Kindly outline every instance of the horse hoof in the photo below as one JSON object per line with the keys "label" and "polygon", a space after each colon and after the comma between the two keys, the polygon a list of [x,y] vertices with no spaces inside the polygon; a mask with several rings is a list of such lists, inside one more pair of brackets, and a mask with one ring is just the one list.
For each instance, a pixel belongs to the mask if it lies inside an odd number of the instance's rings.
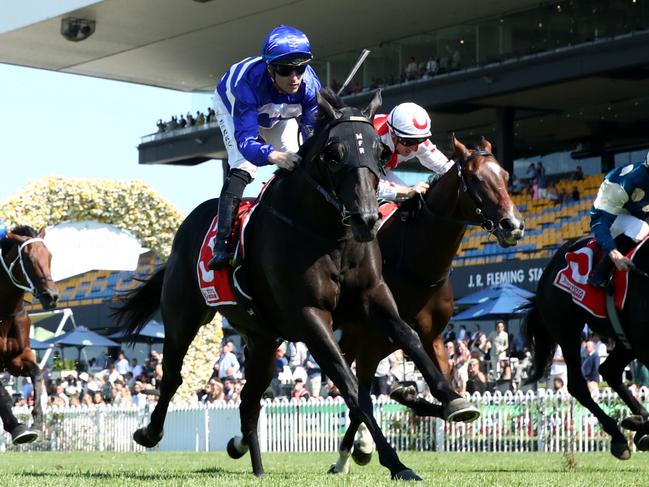
{"label": "horse hoof", "polygon": [[355,463],[360,466],[364,466],[371,462],[372,455],[373,451],[367,452],[363,452],[360,448],[355,445],[352,451],[351,456]]}
{"label": "horse hoof", "polygon": [[638,415],[634,415],[626,417],[622,420],[620,424],[622,428],[633,431],[637,431],[645,425],[645,420],[642,416]]}
{"label": "horse hoof", "polygon": [[415,473],[415,472],[407,468],[391,476],[393,480],[416,481],[420,481],[424,480]]}
{"label": "horse hoof", "polygon": [[634,438],[634,442],[636,446],[639,451],[649,451],[649,434],[644,434],[636,433],[635,437]]}
{"label": "horse hoof", "polygon": [[469,423],[474,421],[479,418],[480,414],[479,410],[469,402],[462,398],[457,398],[448,403],[445,408],[445,419],[450,422],[462,422]]}
{"label": "horse hoof", "polygon": [[631,457],[631,453],[627,443],[626,442],[622,443],[615,443],[611,442],[611,451],[612,455],[621,460],[627,460]]}
{"label": "horse hoof", "polygon": [[[228,441],[226,450],[231,459],[238,459],[242,457],[247,453],[248,449],[246,445],[242,443],[241,437],[233,437]],[[239,450],[238,446],[244,450],[242,451]]]}
{"label": "horse hoof", "polygon": [[38,431],[29,428],[23,424],[19,424],[19,425],[15,427],[11,434],[13,444],[18,445],[23,444],[30,443],[38,439],[39,435]]}
{"label": "horse hoof", "polygon": [[343,470],[338,470],[337,464],[332,464],[326,473],[331,474],[338,475],[342,474],[345,475],[349,473],[349,468],[348,464]]}
{"label": "horse hoof", "polygon": [[152,448],[156,446],[162,438],[163,434],[162,431],[158,439],[153,439],[149,436],[147,427],[143,427],[135,431],[133,435],[133,438],[136,443],[147,448]]}
{"label": "horse hoof", "polygon": [[407,405],[407,404],[416,400],[417,398],[417,391],[415,387],[411,385],[407,386],[399,385],[390,392],[390,398],[403,405]]}

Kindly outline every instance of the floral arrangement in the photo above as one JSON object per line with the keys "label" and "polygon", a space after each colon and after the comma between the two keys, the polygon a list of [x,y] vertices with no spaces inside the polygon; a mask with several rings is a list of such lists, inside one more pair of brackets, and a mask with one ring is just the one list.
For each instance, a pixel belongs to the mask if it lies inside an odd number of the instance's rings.
{"label": "floral arrangement", "polygon": [[4,201],[0,202],[0,217],[9,226],[20,224],[29,225],[37,229],[43,226],[48,226],[67,221],[83,221],[92,220],[126,229],[138,238],[142,246],[150,248],[165,261],[170,252],[173,237],[182,220],[181,214],[168,202],[141,181],[119,181],[96,179],[46,177],[25,186],[16,194]]}

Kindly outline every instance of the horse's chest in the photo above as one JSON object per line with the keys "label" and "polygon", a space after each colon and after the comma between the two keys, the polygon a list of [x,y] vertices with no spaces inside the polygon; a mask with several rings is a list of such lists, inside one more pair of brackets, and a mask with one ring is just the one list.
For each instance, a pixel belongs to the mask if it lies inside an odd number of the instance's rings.
{"label": "horse's chest", "polygon": [[21,348],[19,344],[15,338],[4,337],[0,337],[0,363],[6,363],[16,356],[20,354]]}

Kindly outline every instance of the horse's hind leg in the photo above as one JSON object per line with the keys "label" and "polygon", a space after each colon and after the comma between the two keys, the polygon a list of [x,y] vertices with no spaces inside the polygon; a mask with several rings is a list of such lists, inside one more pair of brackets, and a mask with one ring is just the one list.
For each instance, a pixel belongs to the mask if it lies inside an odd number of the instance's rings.
{"label": "horse's hind leg", "polygon": [[596,416],[602,427],[611,437],[611,452],[616,458],[624,460],[629,459],[631,454],[626,438],[619,428],[616,421],[605,413],[596,403],[592,397],[581,371],[581,360],[579,342],[579,338],[577,335],[570,343],[560,342],[567,367],[568,375],[568,390],[572,396],[576,398],[580,403]]}
{"label": "horse's hind leg", "polygon": [[133,436],[134,440],[139,444],[148,448],[152,448],[159,443],[163,436],[163,427],[170,402],[178,388],[182,383],[181,371],[183,360],[189,347],[203,322],[200,313],[200,308],[185,304],[176,306],[173,311],[165,313],[166,305],[163,311],[163,321],[165,325],[165,337],[162,362],[163,376],[159,383],[160,395],[157,403],[151,415],[149,426],[138,429]]}
{"label": "horse's hind leg", "polygon": [[271,381],[275,366],[274,357],[278,345],[276,340],[271,338],[247,340],[245,352],[246,362],[246,382],[241,393],[240,415],[241,423],[242,439],[232,438],[228,444],[228,452],[232,458],[240,458],[249,448],[254,476],[261,476],[265,474],[262,462],[257,430],[259,416],[261,408],[261,398]]}
{"label": "horse's hind leg", "polygon": [[641,417],[643,421],[649,419],[649,413],[622,382],[625,367],[634,359],[632,352],[618,343],[598,369],[600,373],[608,384],[620,397],[629,408],[633,414]]}

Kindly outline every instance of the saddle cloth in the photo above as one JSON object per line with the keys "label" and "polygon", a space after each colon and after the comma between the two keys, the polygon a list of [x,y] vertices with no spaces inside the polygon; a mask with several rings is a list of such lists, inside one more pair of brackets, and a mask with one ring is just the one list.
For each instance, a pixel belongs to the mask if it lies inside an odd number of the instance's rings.
{"label": "saddle cloth", "polygon": [[[212,307],[237,304],[231,276],[233,268],[228,266],[215,271],[210,270],[207,266],[213,254],[213,249],[218,227],[218,214],[213,219],[205,236],[200,248],[196,266],[199,287],[207,305]],[[274,179],[274,175],[264,184],[256,200],[243,200],[240,204],[237,216],[234,223],[231,239],[231,244],[236,245],[235,260],[243,260],[245,245],[245,231],[255,209],[261,200],[265,191]]]}
{"label": "saddle cloth", "polygon": [[[593,269],[602,256],[602,252],[595,240],[591,238],[586,245],[576,250],[566,253],[565,257],[567,264],[555,277],[553,284],[560,289],[570,294],[574,302],[585,309],[594,316],[600,318],[607,318],[605,289],[591,286],[587,280]],[[624,308],[628,287],[628,273],[615,270],[613,277],[614,296],[616,308],[620,311]],[[644,244],[646,238],[633,248],[627,255],[632,260],[639,247]]]}
{"label": "saddle cloth", "polygon": [[379,230],[386,221],[398,210],[399,206],[398,204],[394,202],[387,201],[379,204],[379,212],[381,216],[381,220],[379,224]]}

